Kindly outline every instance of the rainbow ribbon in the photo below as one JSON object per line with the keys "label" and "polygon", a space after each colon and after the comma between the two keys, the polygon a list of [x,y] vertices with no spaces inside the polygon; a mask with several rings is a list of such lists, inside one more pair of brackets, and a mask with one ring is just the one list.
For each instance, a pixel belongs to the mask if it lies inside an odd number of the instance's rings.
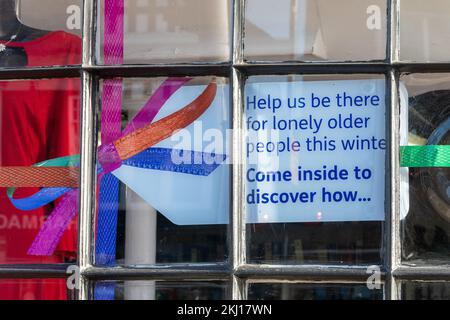
{"label": "rainbow ribbon", "polygon": [[[158,88],[146,104],[128,125],[118,138],[113,141],[102,144],[98,149],[98,163],[97,178],[100,182],[104,177],[123,165],[133,166],[143,168],[170,171],[196,175],[209,175],[226,159],[226,155],[205,154],[207,153],[161,148],[151,148],[156,144],[164,140],[177,131],[188,126],[201,116],[211,105],[214,100],[217,89],[215,82],[211,82],[201,94],[191,103],[174,113],[156,122],[152,122],[157,113],[169,98],[190,79],[186,78],[169,78]],[[77,212],[78,195],[77,180],[73,175],[66,175],[68,166],[75,172],[79,162],[79,155],[74,155],[67,157],[49,160],[36,164],[31,168],[11,167],[1,168],[0,175],[1,186],[9,186],[7,193],[10,200],[15,207],[22,210],[32,210],[43,206],[61,197],[60,201],[46,221],[28,251],[29,255],[52,255],[64,232]],[[60,180],[59,184],[65,186],[53,187],[46,187],[29,197],[21,199],[14,199],[15,187],[31,186],[38,187],[47,186],[50,179],[56,178]],[[195,160],[190,163],[174,164],[171,159],[174,153],[178,154],[187,152],[190,159]],[[15,176],[5,176],[12,171],[19,173]],[[25,175],[25,172],[35,174]],[[108,121],[102,119],[102,123]],[[45,171],[44,175],[40,174]]]}
{"label": "rainbow ribbon", "polygon": [[400,147],[400,167],[450,167],[450,145],[425,145],[423,146],[404,146]]}
{"label": "rainbow ribbon", "polygon": [[[186,127],[198,118],[211,105],[216,93],[216,83],[210,83],[202,94],[190,104],[176,112],[156,122],[151,123],[161,108],[170,97],[191,78],[169,78],[158,88],[149,100],[123,131],[121,130],[122,79],[105,79],[103,83],[102,101],[101,132],[102,145],[98,149],[98,166],[99,202],[97,219],[96,264],[109,265],[115,262],[116,235],[119,192],[119,180],[110,173],[122,165],[159,170],[163,170],[198,175],[210,175],[225,159],[226,155],[214,155],[182,150],[175,150],[151,147],[169,137],[176,131]],[[39,208],[61,198],[41,229],[28,251],[29,255],[52,255],[65,230],[77,213],[78,195],[78,178],[79,156],[74,155],[45,161],[30,167],[0,167],[0,186],[8,187],[7,194],[13,205],[20,210],[31,210]],[[123,64],[124,16],[124,0],[105,0],[104,8],[105,12],[104,51],[105,64]],[[41,187],[41,190],[29,197],[21,199],[14,198],[15,187]],[[170,157],[174,153],[187,152],[195,164],[173,164]],[[211,166],[211,157],[215,162]],[[199,165],[198,159],[202,160]]]}

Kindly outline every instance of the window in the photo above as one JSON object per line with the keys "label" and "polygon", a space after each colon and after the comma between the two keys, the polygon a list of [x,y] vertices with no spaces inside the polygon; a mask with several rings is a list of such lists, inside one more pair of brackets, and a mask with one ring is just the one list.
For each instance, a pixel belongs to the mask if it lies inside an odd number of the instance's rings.
{"label": "window", "polygon": [[[45,12],[42,0],[0,1],[0,109],[1,113],[0,214],[0,298],[105,300],[142,299],[433,299],[448,297],[450,236],[448,151],[450,74],[446,1],[354,0],[281,0],[52,0]],[[6,15],[16,23],[4,24]]]}

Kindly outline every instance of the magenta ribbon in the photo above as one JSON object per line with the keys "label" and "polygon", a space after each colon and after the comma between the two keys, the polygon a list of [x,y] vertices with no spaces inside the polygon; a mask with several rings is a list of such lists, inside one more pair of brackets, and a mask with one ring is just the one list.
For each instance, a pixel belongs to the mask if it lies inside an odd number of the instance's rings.
{"label": "magenta ribbon", "polygon": [[[114,170],[114,163],[118,161],[114,159],[107,159],[106,164],[113,160],[113,163],[111,167],[106,166],[104,171],[99,174],[98,179],[99,190],[97,215],[95,251],[96,263],[100,265],[113,265],[115,261],[118,206],[119,200],[120,184],[118,179],[109,173]],[[124,53],[123,43],[124,27],[124,5],[123,1],[105,0],[104,18],[104,61],[106,65],[122,64]],[[105,79],[103,83],[101,120],[101,137],[102,145],[108,145],[120,137],[121,133],[122,79]],[[108,156],[104,151],[98,151],[99,161]]]}
{"label": "magenta ribbon", "polygon": [[124,50],[124,0],[105,0],[104,9],[104,60],[105,64],[110,65],[119,64],[117,65],[123,64]]}

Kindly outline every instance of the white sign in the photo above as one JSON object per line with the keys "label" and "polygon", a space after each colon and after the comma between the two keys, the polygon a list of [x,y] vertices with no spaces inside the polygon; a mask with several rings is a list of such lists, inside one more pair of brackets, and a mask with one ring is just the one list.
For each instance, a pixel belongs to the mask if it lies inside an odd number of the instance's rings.
{"label": "white sign", "polygon": [[[228,158],[218,164],[217,168],[208,175],[197,175],[180,172],[148,168],[141,168],[123,165],[112,173],[117,177],[149,204],[176,225],[227,224],[229,220],[230,202],[230,176],[227,140],[227,131],[230,127],[229,89],[227,85],[218,85],[216,96],[210,107],[194,123],[154,146],[155,147],[180,149],[190,151],[223,154]],[[164,105],[154,120],[155,122],[174,113],[196,99],[205,89],[205,84],[195,86],[185,86],[179,89]],[[171,166],[183,159],[171,158],[165,166]],[[195,159],[193,163],[187,162],[186,164],[196,164]]]}
{"label": "white sign", "polygon": [[245,170],[246,187],[245,198],[248,223],[283,222],[342,221],[382,221],[385,216],[384,204],[385,200],[385,82],[382,78],[368,80],[352,80],[250,83],[246,85],[245,98],[245,127],[248,133],[245,143],[247,166]]}

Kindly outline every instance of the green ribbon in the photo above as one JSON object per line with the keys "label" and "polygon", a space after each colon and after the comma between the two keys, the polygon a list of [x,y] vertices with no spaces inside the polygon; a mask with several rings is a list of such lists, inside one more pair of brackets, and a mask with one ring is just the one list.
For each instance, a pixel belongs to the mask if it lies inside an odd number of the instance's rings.
{"label": "green ribbon", "polygon": [[400,167],[450,167],[450,145],[425,145],[421,146],[400,146]]}

